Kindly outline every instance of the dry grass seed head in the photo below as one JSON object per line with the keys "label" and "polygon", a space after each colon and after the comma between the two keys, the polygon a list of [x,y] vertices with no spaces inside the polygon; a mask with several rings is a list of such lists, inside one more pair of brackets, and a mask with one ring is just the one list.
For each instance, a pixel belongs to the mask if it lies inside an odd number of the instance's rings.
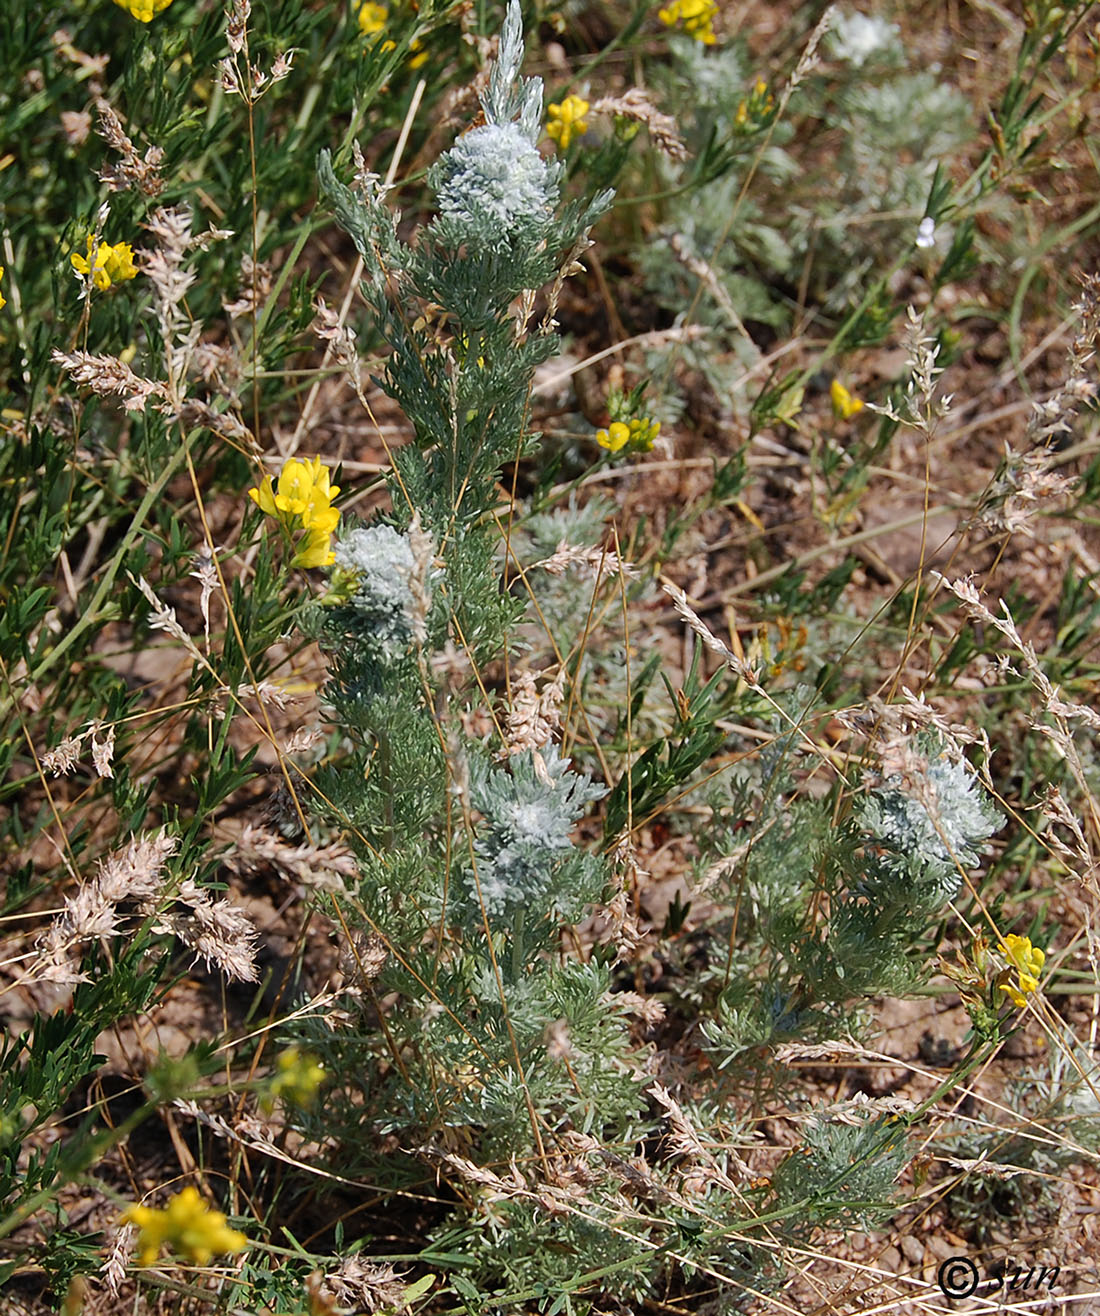
{"label": "dry grass seed head", "polygon": [[89,387],[97,396],[122,396],[124,409],[144,411],[149,398],[167,399],[168,393],[162,383],[140,377],[126,364],[114,357],[80,351],[67,353],[54,349],[50,358],[65,371],[75,383]]}
{"label": "dry grass seed head", "polygon": [[685,143],[678,133],[675,119],[661,112],[655,107],[641,88],[633,87],[620,95],[601,98],[592,107],[592,113],[607,113],[628,118],[645,126],[658,150],[674,161],[681,161],[687,158],[688,153]]}
{"label": "dry grass seed head", "polygon": [[120,191],[135,187],[147,197],[151,198],[160,194],[165,184],[159,170],[165,156],[163,149],[157,146],[150,146],[142,157],[126,132],[116,112],[106,99],[100,95],[95,102],[98,118],[96,131],[121,158],[117,164],[102,167],[96,176],[113,191]]}
{"label": "dry grass seed head", "polygon": [[165,912],[157,922],[157,931],[173,934],[198,956],[204,959],[208,967],[215,965],[232,981],[257,982],[256,945],[258,934],[243,912],[224,899],[215,899],[191,879],[185,879],[175,895],[176,902],[185,906],[189,913]]}

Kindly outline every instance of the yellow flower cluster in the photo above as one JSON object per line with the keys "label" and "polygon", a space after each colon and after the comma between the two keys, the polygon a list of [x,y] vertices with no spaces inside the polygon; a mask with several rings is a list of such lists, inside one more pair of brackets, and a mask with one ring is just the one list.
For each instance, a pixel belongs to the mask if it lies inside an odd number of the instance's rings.
{"label": "yellow flower cluster", "polygon": [[[0,291],[0,309],[1,311],[6,304],[6,300]],[[4,273],[4,267],[0,267],[0,279],[1,281]]]}
{"label": "yellow flower cluster", "polygon": [[[388,7],[373,0],[364,0],[358,10],[358,23],[361,35],[368,37],[375,37],[384,30],[390,16]],[[421,41],[414,37],[410,44],[411,56],[409,60],[409,67],[414,69],[419,67],[428,59],[428,52],[424,51]],[[380,53],[388,53],[396,48],[396,43],[390,39],[386,39],[378,46]],[[373,40],[369,45],[374,46]]]}
{"label": "yellow flower cluster", "polygon": [[321,462],[320,456],[305,460],[290,458],[285,462],[275,487],[271,476],[266,476],[259,487],[248,491],[250,497],[263,512],[279,519],[289,531],[304,529],[307,535],[299,542],[291,566],[317,567],[331,564],[335,557],[330,547],[330,538],[338,523],[340,512],[331,505],[340,488],[330,484],[330,469]]}
{"label": "yellow flower cluster", "polygon": [[734,117],[735,126],[740,129],[750,129],[767,119],[774,107],[774,99],[768,90],[767,83],[762,79],[758,79],[749,98],[740,102]]}
{"label": "yellow flower cluster", "polygon": [[[383,30],[388,19],[389,13],[388,8],[371,0],[364,0],[358,11],[358,24],[362,35],[367,36],[375,35]],[[394,46],[391,41],[388,45],[392,50]]]}
{"label": "yellow flower cluster", "polygon": [[280,1098],[294,1105],[303,1106],[310,1104],[326,1077],[326,1072],[316,1057],[308,1053],[302,1053],[294,1046],[284,1051],[277,1057],[276,1072],[270,1081],[267,1093],[261,1103],[268,1109],[273,1108],[276,1101]]}
{"label": "yellow flower cluster", "polygon": [[1029,938],[1011,934],[1004,939],[1002,947],[1008,960],[1016,974],[1016,984],[1011,983],[1012,970],[1001,975],[1000,988],[1019,1009],[1026,1005],[1026,997],[1038,989],[1038,980],[1045,958],[1043,950],[1033,947]]}
{"label": "yellow flower cluster", "polygon": [[117,4],[128,12],[139,21],[147,23],[151,21],[154,16],[169,7],[174,0],[114,0]]}
{"label": "yellow flower cluster", "polygon": [[227,1227],[225,1215],[208,1207],[196,1188],[189,1186],[172,1198],[164,1210],[133,1204],[122,1214],[122,1222],[133,1224],[139,1229],[138,1250],[140,1264],[148,1266],[155,1263],[163,1244],[168,1243],[175,1254],[201,1266],[207,1265],[215,1254],[240,1252],[248,1246],[248,1239],[243,1233]]}
{"label": "yellow flower cluster", "polygon": [[851,393],[838,379],[834,379],[830,386],[830,396],[834,412],[838,419],[848,420],[863,410],[864,404],[862,400]]}
{"label": "yellow flower cluster", "polygon": [[660,430],[660,423],[645,417],[635,417],[628,422],[618,421],[612,422],[608,427],[597,431],[596,438],[600,446],[613,453],[617,453],[628,446],[634,451],[650,451]]}
{"label": "yellow flower cluster", "polygon": [[89,234],[87,241],[87,256],[73,252],[69,258],[75,271],[84,278],[91,277],[96,287],[102,291],[109,289],[113,284],[134,278],[138,274],[133,258],[133,249],[129,243],[119,243],[112,245]]}
{"label": "yellow flower cluster", "polygon": [[562,102],[549,104],[547,108],[548,119],[547,132],[551,139],[555,141],[562,151],[567,150],[574,136],[583,135],[587,130],[586,116],[590,108],[589,103],[577,94],[570,94]]}
{"label": "yellow flower cluster", "polygon": [[718,11],[716,0],[672,0],[672,3],[658,11],[658,17],[665,26],[672,27],[682,23],[685,32],[696,40],[707,45],[715,44],[716,39],[712,26],[713,20]]}

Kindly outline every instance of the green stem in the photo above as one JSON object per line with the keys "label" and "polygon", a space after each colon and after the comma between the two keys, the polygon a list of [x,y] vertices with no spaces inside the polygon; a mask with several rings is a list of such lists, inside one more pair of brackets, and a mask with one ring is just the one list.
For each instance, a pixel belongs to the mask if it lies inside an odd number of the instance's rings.
{"label": "green stem", "polygon": [[[47,652],[28,674],[26,680],[28,685],[38,681],[65,655],[86,630],[98,624],[103,618],[101,610],[112,590],[119,570],[140,533],[146,517],[170,480],[183,464],[191,443],[201,430],[197,428],[190,432],[168,461],[160,475],[148,489],[117,549],[108,564],[101,581],[92,598],[55,646]],[[12,708],[13,695],[0,701],[0,719]]]}
{"label": "green stem", "polygon": [[512,962],[512,979],[517,983],[522,979],[524,971],[525,933],[525,908],[521,905],[515,912],[513,919]]}

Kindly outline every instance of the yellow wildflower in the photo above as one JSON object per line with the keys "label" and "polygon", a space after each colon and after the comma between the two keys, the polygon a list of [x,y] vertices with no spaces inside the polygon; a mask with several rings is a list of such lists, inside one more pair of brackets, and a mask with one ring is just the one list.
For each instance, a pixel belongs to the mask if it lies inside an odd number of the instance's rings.
{"label": "yellow wildflower", "polygon": [[547,133],[558,145],[562,151],[567,150],[574,136],[580,136],[588,130],[585,118],[590,108],[589,103],[577,94],[571,94],[559,103],[551,103],[547,109],[548,116]]}
{"label": "yellow wildflower", "polygon": [[321,463],[320,457],[303,460],[289,458],[284,464],[276,487],[270,476],[266,476],[260,488],[249,490],[249,495],[261,509],[271,515],[284,514],[292,520],[298,518],[303,529],[320,528],[328,532],[335,529],[340,513],[331,507],[332,500],[339,491],[339,487],[330,485],[330,469]]}
{"label": "yellow wildflower", "polygon": [[259,487],[248,491],[250,498],[264,513],[278,518],[288,530],[304,529],[308,534],[299,544],[291,565],[307,567],[328,565],[334,560],[330,548],[330,536],[337,526],[340,513],[332,504],[340,489],[330,483],[330,470],[319,457],[303,460],[289,458],[284,464],[276,486],[270,476],[265,476]]}
{"label": "yellow wildflower", "polygon": [[[6,300],[0,291],[0,310],[6,305]],[[0,267],[0,279],[2,279],[4,272],[4,267]]]}
{"label": "yellow wildflower", "polygon": [[830,386],[830,396],[834,412],[838,419],[848,420],[863,410],[864,404],[862,400],[851,393],[838,379],[834,379]]}
{"label": "yellow wildflower", "polygon": [[767,83],[762,79],[757,79],[750,97],[740,102],[734,117],[735,126],[740,129],[748,129],[756,126],[766,120],[774,108],[774,99],[769,92]]}
{"label": "yellow wildflower", "polygon": [[630,433],[628,425],[620,421],[611,423],[607,428],[602,428],[597,431],[596,437],[598,444],[613,453],[620,451],[630,439]]}
{"label": "yellow wildflower", "polygon": [[660,423],[645,417],[635,417],[628,422],[618,421],[612,422],[608,427],[597,431],[596,438],[600,446],[616,454],[629,444],[631,450],[650,451],[660,430]]}
{"label": "yellow wildflower", "polygon": [[110,244],[89,234],[87,241],[87,254],[83,255],[73,252],[69,258],[76,273],[86,278],[90,275],[95,286],[102,291],[109,289],[113,284],[135,278],[137,269],[134,263],[132,246],[127,243]]}
{"label": "yellow wildflower", "polygon": [[1002,948],[1010,964],[1016,973],[1017,982],[1014,986],[1011,982],[1011,969],[1002,974],[998,986],[1019,1009],[1026,1005],[1026,996],[1038,990],[1038,980],[1045,958],[1043,950],[1033,947],[1029,938],[1011,934],[1004,939]]}
{"label": "yellow wildflower", "polygon": [[139,1228],[138,1251],[140,1264],[148,1266],[155,1263],[163,1244],[168,1243],[176,1254],[201,1266],[207,1266],[215,1254],[240,1252],[248,1246],[248,1238],[242,1233],[227,1227],[225,1214],[211,1209],[193,1186],[189,1186],[171,1199],[164,1210],[133,1204],[122,1214],[122,1222],[133,1224]]}
{"label": "yellow wildflower", "polygon": [[376,3],[372,0],[364,0],[358,11],[358,23],[361,35],[370,36],[375,35],[383,30],[389,17],[388,8],[384,5]]}
{"label": "yellow wildflower", "polygon": [[106,270],[112,281],[116,283],[134,278],[138,272],[133,259],[134,254],[132,246],[127,243],[118,243],[113,245],[107,261]]}
{"label": "yellow wildflower", "polygon": [[645,417],[633,418],[629,423],[630,433],[630,443],[633,448],[643,451],[651,450],[660,430],[660,423]]}
{"label": "yellow wildflower", "polygon": [[330,534],[322,530],[312,528],[301,541],[291,561],[291,565],[303,568],[313,568],[331,565],[334,561],[335,555],[330,546]]}
{"label": "yellow wildflower", "polygon": [[114,0],[117,4],[128,12],[139,21],[147,23],[151,21],[154,16],[169,7],[174,0]]}
{"label": "yellow wildflower", "polygon": [[[364,0],[358,10],[358,23],[361,35],[372,38],[383,32],[389,20],[390,14],[388,6],[371,0]],[[415,37],[411,41],[409,47],[410,52],[409,67],[416,70],[427,61],[429,55],[419,38]],[[382,53],[388,53],[396,49],[396,43],[391,39],[385,39],[378,44],[378,50]],[[373,47],[376,43],[371,41],[367,43]]]}
{"label": "yellow wildflower", "polygon": [[716,40],[712,27],[713,20],[718,10],[716,0],[672,0],[672,3],[658,11],[658,17],[663,24],[669,27],[682,23],[685,32],[696,40],[707,45],[714,44]]}
{"label": "yellow wildflower", "polygon": [[277,1057],[275,1074],[270,1081],[268,1092],[261,1103],[268,1109],[272,1109],[278,1097],[298,1106],[309,1105],[326,1077],[325,1069],[314,1055],[300,1052],[296,1047],[290,1047]]}

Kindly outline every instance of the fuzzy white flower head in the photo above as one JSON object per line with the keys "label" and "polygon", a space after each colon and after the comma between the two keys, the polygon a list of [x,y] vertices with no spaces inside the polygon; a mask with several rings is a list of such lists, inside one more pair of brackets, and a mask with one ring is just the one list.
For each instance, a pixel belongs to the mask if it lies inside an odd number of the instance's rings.
{"label": "fuzzy white flower head", "polygon": [[975,773],[965,761],[956,762],[943,753],[931,760],[914,743],[909,760],[861,803],[862,821],[873,836],[888,842],[898,854],[916,856],[946,866],[954,882],[956,866],[975,867],[985,843],[1004,822],[986,796]]}
{"label": "fuzzy white flower head", "polygon": [[498,251],[507,250],[524,231],[545,226],[552,214],[558,190],[545,161],[517,123],[486,124],[462,135],[439,163],[437,177],[439,214],[453,237],[476,250]]}
{"label": "fuzzy white flower head", "polygon": [[925,216],[920,222],[915,243],[917,247],[926,249],[934,246],[936,241],[935,222],[931,217]]}
{"label": "fuzzy white flower head", "polygon": [[404,652],[412,638],[414,602],[411,583],[417,565],[409,539],[391,526],[381,524],[353,529],[335,546],[335,564],[346,571],[354,572],[357,579],[351,603],[359,617],[365,635],[369,635],[385,654],[394,658]]}
{"label": "fuzzy white flower head", "polygon": [[836,12],[833,16],[828,37],[833,56],[845,61],[856,67],[861,67],[869,58],[878,53],[891,50],[896,47],[898,34],[896,26],[877,16],[870,16],[857,12],[848,13]]}

